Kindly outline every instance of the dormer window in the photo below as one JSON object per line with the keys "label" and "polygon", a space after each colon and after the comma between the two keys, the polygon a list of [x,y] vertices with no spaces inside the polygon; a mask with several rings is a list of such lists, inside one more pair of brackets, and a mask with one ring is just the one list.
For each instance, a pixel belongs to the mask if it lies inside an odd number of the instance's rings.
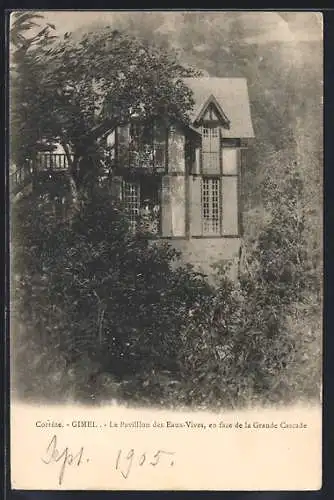
{"label": "dormer window", "polygon": [[220,139],[219,128],[215,126],[209,126],[209,123],[207,126],[203,125],[202,130],[202,171],[204,174],[215,175],[220,175]]}
{"label": "dormer window", "polygon": [[218,127],[214,127],[210,129],[211,131],[211,137],[216,138],[218,137]]}
{"label": "dormer window", "polygon": [[202,134],[203,138],[208,139],[212,137],[213,138],[217,138],[219,135],[219,128],[217,127],[209,127],[203,126],[202,130]]}

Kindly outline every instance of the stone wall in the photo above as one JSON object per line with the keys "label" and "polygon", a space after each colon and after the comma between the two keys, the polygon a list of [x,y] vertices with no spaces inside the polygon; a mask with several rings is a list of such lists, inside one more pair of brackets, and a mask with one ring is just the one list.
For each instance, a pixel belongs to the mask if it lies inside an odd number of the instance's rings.
{"label": "stone wall", "polygon": [[176,239],[171,240],[171,245],[176,249],[181,251],[182,253],[183,260],[192,264],[199,270],[211,277],[214,273],[212,265],[222,261],[229,261],[231,265],[231,278],[237,279],[239,256],[240,244],[241,240],[238,238],[192,238],[190,239]]}
{"label": "stone wall", "polygon": [[[207,275],[210,281],[214,283],[215,271],[212,265],[225,262],[230,264],[229,276],[234,280],[237,280],[239,267],[239,254],[241,242],[240,238],[199,238],[185,239],[172,239],[168,241],[172,247],[181,252],[182,256],[182,262],[194,265],[195,269]],[[158,244],[165,240],[154,240],[151,244]]]}

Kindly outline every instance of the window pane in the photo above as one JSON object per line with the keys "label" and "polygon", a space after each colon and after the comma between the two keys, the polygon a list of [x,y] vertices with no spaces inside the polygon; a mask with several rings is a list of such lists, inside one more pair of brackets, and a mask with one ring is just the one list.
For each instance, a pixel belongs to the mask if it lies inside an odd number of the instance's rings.
{"label": "window pane", "polygon": [[216,127],[212,128],[211,129],[211,137],[216,138],[218,137],[218,128]]}
{"label": "window pane", "polygon": [[123,183],[122,197],[124,204],[126,210],[128,214],[131,228],[135,231],[140,207],[140,187],[139,182],[125,181]]}
{"label": "window pane", "polygon": [[223,155],[222,157],[223,159],[223,173],[226,175],[235,175],[237,174],[238,158],[238,150],[235,148],[229,148],[223,147],[222,151]]}
{"label": "window pane", "polygon": [[208,179],[202,178],[202,222],[203,234],[220,234],[220,196],[219,179]]}
{"label": "window pane", "polygon": [[122,186],[122,197],[125,209],[128,215],[130,221],[130,225],[133,231],[137,229],[143,230],[155,234],[159,234],[161,230],[161,178],[156,176],[150,176],[146,175],[135,181],[124,180]]}
{"label": "window pane", "polygon": [[219,128],[217,127],[204,128],[202,130],[202,151],[205,152],[219,152],[220,148],[220,141]]}

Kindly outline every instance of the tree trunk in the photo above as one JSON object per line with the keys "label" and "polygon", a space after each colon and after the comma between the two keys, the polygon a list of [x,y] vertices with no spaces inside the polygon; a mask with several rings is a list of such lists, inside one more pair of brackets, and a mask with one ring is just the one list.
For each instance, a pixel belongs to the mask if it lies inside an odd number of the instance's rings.
{"label": "tree trunk", "polygon": [[68,180],[70,188],[72,201],[72,206],[73,210],[70,210],[70,219],[74,213],[80,210],[80,201],[79,190],[77,182],[77,175],[78,167],[80,160],[80,156],[73,154],[73,159],[68,146],[66,143],[62,142],[62,146],[65,152],[68,163],[68,170],[66,170],[65,174]]}
{"label": "tree trunk", "polygon": [[80,210],[85,202],[91,196],[97,181],[97,166],[94,162],[94,158],[97,157],[97,148],[95,142],[91,142],[87,140],[87,144],[79,144],[74,150],[72,154],[71,153],[68,144],[62,143],[68,162],[69,167],[66,173],[68,180],[70,186],[74,212]]}

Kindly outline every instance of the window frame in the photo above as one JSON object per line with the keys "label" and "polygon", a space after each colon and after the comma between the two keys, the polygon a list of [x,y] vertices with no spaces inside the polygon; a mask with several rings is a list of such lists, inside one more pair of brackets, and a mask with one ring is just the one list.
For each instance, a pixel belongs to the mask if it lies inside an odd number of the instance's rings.
{"label": "window frame", "polygon": [[[201,128],[202,130],[202,137],[201,152],[200,156],[201,158],[200,171],[202,175],[215,176],[222,174],[222,161],[221,154],[222,156],[221,147],[222,143],[220,133],[220,125],[215,123],[213,127],[213,125],[209,123],[203,123]],[[209,166],[215,165],[217,167],[215,171],[210,172]],[[208,130],[208,135],[204,137],[204,130]],[[215,133],[213,134],[212,130],[215,130]],[[205,165],[209,167],[207,169]]]}
{"label": "window frame", "polygon": [[209,138],[210,136],[210,131],[209,133],[210,128],[205,126],[203,126],[202,129],[202,137]]}
{"label": "window frame", "polygon": [[219,136],[219,129],[220,127],[218,126],[214,126],[216,127],[211,127],[210,129],[211,131],[210,138],[218,138]]}
{"label": "window frame", "polygon": [[[140,212],[140,184],[139,180],[133,179],[129,179],[123,178],[122,181],[121,195],[122,203],[124,207],[126,214],[128,215],[130,227],[132,232],[136,232],[137,228],[139,212]],[[136,215],[133,215],[131,208],[129,208],[129,204],[132,201],[127,200],[127,195],[126,190],[136,185],[137,208],[138,212]]]}
{"label": "window frame", "polygon": [[[201,236],[195,236],[195,238],[214,238],[218,237],[225,238],[240,238],[242,235],[242,213],[240,179],[242,166],[241,163],[241,154],[240,156],[241,147],[239,139],[225,139],[219,133],[219,154],[218,152],[220,166],[216,174],[215,172],[211,173],[204,169],[203,158],[205,151],[203,153],[203,143],[201,148],[200,163],[201,193]],[[219,179],[219,232],[216,233],[205,231],[203,223],[203,210],[202,189],[203,179]],[[237,233],[229,234],[224,232],[225,223],[224,222],[224,178],[235,178],[237,187],[237,205],[236,209],[237,215]],[[230,173],[224,172],[223,159],[223,148],[232,148],[237,151],[236,162],[236,169],[235,173]],[[204,128],[211,128],[202,123],[202,131]],[[215,128],[219,131],[221,126],[210,127]]]}
{"label": "window frame", "polygon": [[[141,176],[123,176],[122,180],[121,199],[126,212],[130,214],[129,220],[131,229],[134,233],[138,232],[139,228],[138,224],[141,213],[143,206],[142,193],[143,195],[142,183],[145,182],[145,178],[152,177],[156,176],[144,175]],[[157,218],[157,231],[155,232],[152,231],[152,237],[161,237],[162,235],[162,177],[158,176],[159,181],[157,184],[157,199],[159,208],[159,212]],[[133,216],[131,215],[132,210],[128,211],[128,203],[126,199],[126,195],[125,191],[127,187],[133,185],[131,186],[136,186],[137,192],[136,191],[137,203],[137,214]],[[154,223],[154,219],[152,219],[151,223]]]}
{"label": "window frame", "polygon": [[[222,177],[219,175],[201,175],[201,231],[203,237],[221,237],[222,235]],[[217,181],[217,189],[216,200],[217,206],[215,210],[218,215],[216,219],[211,217],[207,217],[207,220],[212,224],[216,220],[217,222],[217,231],[205,230],[205,218],[204,214],[205,206],[204,193],[204,189],[205,183],[211,183],[211,188],[209,188],[207,192],[209,196],[209,211],[211,215],[214,210],[213,203],[214,205],[213,192],[213,181]]]}

